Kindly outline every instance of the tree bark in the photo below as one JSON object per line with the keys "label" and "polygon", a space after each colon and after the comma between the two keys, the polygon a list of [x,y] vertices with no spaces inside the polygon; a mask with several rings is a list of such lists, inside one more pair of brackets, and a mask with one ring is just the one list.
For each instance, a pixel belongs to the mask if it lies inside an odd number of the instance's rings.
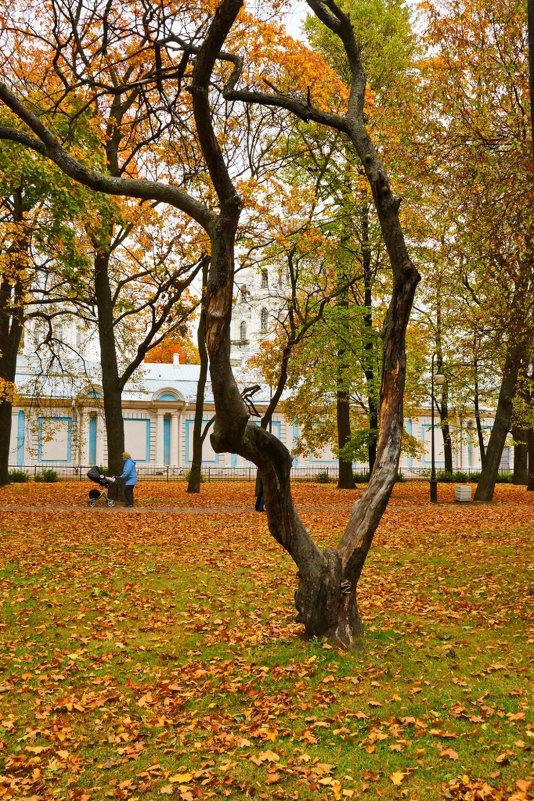
{"label": "tree bark", "polygon": [[[337,391],[336,404],[337,433],[338,437],[338,446],[341,450],[346,443],[350,441],[351,435],[350,412],[350,400],[345,390],[341,389]],[[340,489],[353,489],[355,485],[352,466],[352,462],[347,460],[340,455],[338,461],[338,482],[337,487]]]}
{"label": "tree bark", "polygon": [[483,470],[486,460],[486,448],[483,435],[481,416],[479,394],[478,371],[478,363],[475,358],[474,369],[474,406],[475,420],[479,449],[480,461]]}
{"label": "tree bark", "polygon": [[[346,346],[343,341],[343,337],[339,330],[339,322],[338,320],[337,337],[338,341],[337,356],[337,376],[336,409],[337,435],[339,452],[338,465],[338,481],[337,488],[342,489],[353,489],[355,485],[352,466],[352,460],[348,460],[341,452],[344,447],[351,440],[350,402],[350,398],[346,386],[346,373],[348,367],[346,357]],[[336,306],[344,317],[345,321],[343,328],[348,326],[348,290],[344,289],[337,297]],[[345,283],[344,278],[338,271],[337,284]]]}
{"label": "tree bark", "polygon": [[[442,433],[444,453],[444,468],[446,472],[452,473],[453,469],[452,447],[452,443],[448,413],[448,392],[447,383],[442,385],[441,403],[437,403],[438,411],[440,418],[440,426]],[[438,352],[437,367],[437,372],[443,375],[443,358],[440,352]]]}
{"label": "tree bark", "polygon": [[534,491],[534,427],[530,427],[527,432],[528,463],[528,472],[527,491]]}
{"label": "tree bark", "polygon": [[94,262],[95,293],[98,312],[98,328],[103,395],[103,400],[108,458],[108,467],[110,474],[117,475],[121,473],[123,464],[122,455],[125,449],[124,424],[122,412],[122,386],[120,381],[116,350],[113,313],[113,304],[109,276],[109,250],[100,250],[95,253]]}
{"label": "tree bark", "polygon": [[15,385],[17,358],[23,331],[23,318],[24,312],[22,296],[22,285],[19,280],[13,285],[4,277],[0,283],[0,342],[2,343],[0,351],[0,486],[7,484],[9,480],[9,458],[11,437],[13,396]]}
{"label": "tree bark", "polygon": [[[193,430],[193,447],[192,462],[189,474],[187,493],[200,493],[202,456],[204,438],[202,434],[202,428],[204,408],[205,389],[208,371],[208,355],[205,340],[206,318],[205,301],[203,297],[197,336],[197,341],[200,359],[200,368],[197,389]],[[207,278],[207,264],[204,265],[202,284],[204,294],[206,290]]]}
{"label": "tree bark", "polygon": [[487,448],[485,461],[474,497],[475,501],[492,501],[501,458],[507,435],[510,429],[515,391],[524,353],[524,346],[521,340],[508,345],[506,354],[502,380],[494,422]]}
{"label": "tree bark", "polygon": [[528,457],[527,434],[527,430],[513,427],[512,432],[514,443],[514,454],[513,483],[516,485],[528,485]]}
{"label": "tree bark", "polygon": [[372,280],[373,276],[371,264],[371,252],[369,234],[369,209],[366,202],[361,208],[362,230],[362,262],[364,278],[364,313],[363,317],[364,329],[364,371],[367,389],[367,401],[369,413],[369,426],[368,455],[369,474],[373,470],[376,459],[376,446],[378,434],[379,408],[375,383],[376,379],[375,375],[376,349],[373,325],[372,294]]}
{"label": "tree bark", "polygon": [[[11,438],[13,397],[15,386],[17,359],[23,332],[24,316],[24,287],[22,277],[24,270],[24,263],[28,255],[29,241],[26,233],[23,228],[7,251],[6,258],[13,262],[13,268],[10,275],[2,275],[0,279],[0,486],[9,483],[9,458]],[[13,222],[23,225],[24,215],[22,189],[13,195]]]}

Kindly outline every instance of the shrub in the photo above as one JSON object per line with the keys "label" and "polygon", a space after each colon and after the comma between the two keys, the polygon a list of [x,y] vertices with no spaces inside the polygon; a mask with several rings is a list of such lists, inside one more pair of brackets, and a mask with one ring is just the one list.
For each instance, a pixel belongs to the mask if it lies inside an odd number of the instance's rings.
{"label": "shrub", "polygon": [[363,472],[357,473],[353,473],[353,478],[356,484],[357,483],[367,483],[369,482],[370,474],[367,470]]}
{"label": "shrub", "polygon": [[331,477],[328,472],[329,471],[321,471],[315,474],[315,481],[318,483],[327,484],[331,482]]}
{"label": "shrub", "polygon": [[513,474],[511,473],[499,473],[497,478],[497,482],[500,483],[507,483],[512,484],[513,482]]}
{"label": "shrub", "polygon": [[28,482],[30,477],[28,473],[22,470],[13,470],[8,473],[9,481],[15,483],[24,483]]}
{"label": "shrub", "polygon": [[52,469],[44,469],[39,473],[35,475],[35,482],[54,483],[59,481],[59,477],[56,471]]}
{"label": "shrub", "polygon": [[[184,472],[184,479],[189,483],[191,472],[190,468]],[[200,483],[204,483],[205,481],[205,476],[201,472],[200,477]]]}

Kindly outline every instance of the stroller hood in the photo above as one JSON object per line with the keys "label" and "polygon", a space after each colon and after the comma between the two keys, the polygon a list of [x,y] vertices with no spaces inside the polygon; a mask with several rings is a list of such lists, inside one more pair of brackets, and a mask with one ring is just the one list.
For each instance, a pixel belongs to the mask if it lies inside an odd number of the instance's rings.
{"label": "stroller hood", "polygon": [[93,466],[88,470],[87,475],[87,477],[92,481],[96,483],[100,483],[100,477],[101,473],[98,467],[97,466]]}

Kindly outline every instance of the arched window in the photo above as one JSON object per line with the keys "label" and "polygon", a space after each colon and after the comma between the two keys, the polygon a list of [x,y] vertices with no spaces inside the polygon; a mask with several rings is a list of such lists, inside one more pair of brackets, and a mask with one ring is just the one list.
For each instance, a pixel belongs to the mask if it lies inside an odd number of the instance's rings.
{"label": "arched window", "polygon": [[240,339],[243,343],[246,339],[247,335],[247,328],[246,323],[247,322],[243,321],[240,324]]}
{"label": "arched window", "polygon": [[262,269],[261,274],[261,288],[265,289],[268,288],[269,284],[268,269],[264,268],[266,269]]}
{"label": "arched window", "polygon": [[265,333],[267,332],[268,324],[268,312],[266,308],[262,308],[261,313],[260,323],[260,327],[261,333]]}

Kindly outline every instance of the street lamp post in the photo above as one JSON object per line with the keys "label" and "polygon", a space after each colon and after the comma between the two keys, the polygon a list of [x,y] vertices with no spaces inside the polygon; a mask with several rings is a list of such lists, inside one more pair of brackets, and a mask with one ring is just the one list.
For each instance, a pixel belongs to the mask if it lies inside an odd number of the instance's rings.
{"label": "street lamp post", "polygon": [[434,374],[434,361],[436,354],[433,353],[431,363],[431,465],[430,488],[430,501],[437,504],[437,482],[435,460],[435,424],[434,405],[435,401],[434,394],[434,385],[441,386],[445,383],[445,376],[440,374]]}

